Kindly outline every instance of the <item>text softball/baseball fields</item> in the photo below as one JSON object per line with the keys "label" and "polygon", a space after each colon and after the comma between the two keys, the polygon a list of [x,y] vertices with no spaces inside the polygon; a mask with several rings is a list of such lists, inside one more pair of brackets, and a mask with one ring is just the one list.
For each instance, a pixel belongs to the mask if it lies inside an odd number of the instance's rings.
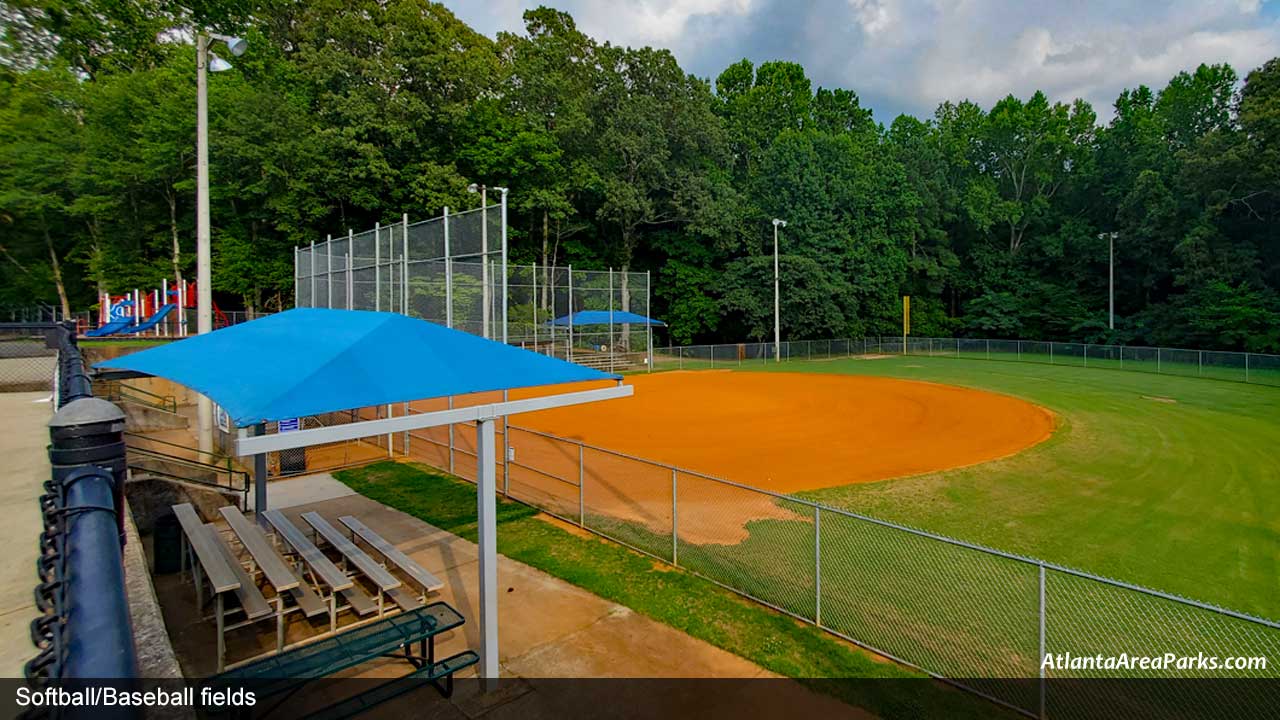
{"label": "text softball/baseball fields", "polygon": [[56,687],[47,687],[36,691],[26,686],[17,688],[16,697],[19,707],[195,707],[198,698],[200,707],[253,707],[257,701],[253,693],[242,688],[226,689],[201,688],[197,694],[196,688],[189,687],[171,690],[153,689],[144,691],[119,688],[112,686],[89,686],[72,690]]}

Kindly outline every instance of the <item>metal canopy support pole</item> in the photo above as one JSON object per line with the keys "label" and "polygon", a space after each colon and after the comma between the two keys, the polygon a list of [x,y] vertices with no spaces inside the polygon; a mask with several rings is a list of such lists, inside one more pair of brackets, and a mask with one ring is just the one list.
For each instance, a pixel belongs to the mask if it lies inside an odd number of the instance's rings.
{"label": "metal canopy support pole", "polygon": [[449,220],[449,208],[445,206],[443,212],[443,234],[445,269],[445,281],[446,327],[453,329],[452,273],[452,261],[450,255]]}
{"label": "metal canopy support pole", "polygon": [[375,223],[375,233],[374,240],[375,244],[374,253],[375,285],[375,311],[381,311],[381,292],[380,294],[381,280],[380,272],[381,268],[380,241],[380,223]]}
{"label": "metal canopy support pole", "polygon": [[409,278],[408,259],[409,255],[408,232],[408,216],[406,212],[402,216],[402,284],[401,310],[402,314],[409,316]]}
{"label": "metal canopy support pole", "polygon": [[501,258],[502,290],[501,297],[502,309],[501,313],[502,329],[502,340],[505,345],[509,342],[508,329],[508,286],[509,282],[507,265],[508,255],[507,210],[507,188],[502,188],[501,193],[501,221],[502,225],[501,236]]}
{"label": "metal canopy support pole", "polygon": [[[258,453],[254,456],[254,505],[255,515],[260,523],[264,522],[263,513],[268,509],[267,492],[267,453]],[[253,426],[254,436],[261,436],[266,434],[265,423],[259,423]]]}
{"label": "metal canopy support pole", "polygon": [[327,260],[326,264],[327,276],[327,307],[333,309],[333,282],[332,259],[332,236],[328,234],[326,242],[326,254]]}
{"label": "metal canopy support pole", "polygon": [[481,678],[487,681],[486,690],[492,690],[499,673],[498,650],[497,573],[496,530],[496,457],[495,424],[493,419],[482,419],[477,422],[477,491],[479,566],[480,662],[479,673]]}

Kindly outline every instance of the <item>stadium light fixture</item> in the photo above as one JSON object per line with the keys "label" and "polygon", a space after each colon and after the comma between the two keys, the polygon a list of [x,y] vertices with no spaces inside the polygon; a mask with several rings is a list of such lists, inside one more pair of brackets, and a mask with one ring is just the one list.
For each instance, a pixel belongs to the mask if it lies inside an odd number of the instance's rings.
{"label": "stadium light fixture", "polygon": [[230,63],[213,53],[209,53],[209,57],[208,70],[211,72],[222,72],[232,69],[233,67]]}
{"label": "stadium light fixture", "polygon": [[774,300],[775,312],[775,341],[774,345],[775,355],[775,362],[780,363],[780,312],[779,249],[778,236],[780,227],[786,227],[788,222],[774,217],[772,223],[774,230],[774,284],[775,296]]}

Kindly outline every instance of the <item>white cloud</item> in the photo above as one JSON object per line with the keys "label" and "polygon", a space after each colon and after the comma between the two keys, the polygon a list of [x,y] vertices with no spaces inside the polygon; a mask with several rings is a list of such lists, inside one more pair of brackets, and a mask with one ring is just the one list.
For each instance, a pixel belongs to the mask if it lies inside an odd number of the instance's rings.
{"label": "white cloud", "polygon": [[[1144,84],[1159,89],[1177,72],[1205,63],[1229,62],[1242,75],[1280,52],[1280,27],[1267,0],[1174,0],[1121,4],[1106,0],[1031,3],[1012,0],[819,0],[807,4],[790,0],[543,0],[572,13],[585,33],[618,44],[670,47],[687,71],[714,78],[726,65],[745,56],[757,62],[780,59],[802,62],[816,85],[848,87],[858,92],[886,123],[896,111],[929,116],[940,101],[970,99],[988,107],[1009,92],[1025,98],[1038,88],[1057,101],[1089,100],[1103,121],[1110,117],[1112,102],[1123,88]],[[498,0],[481,4],[469,0],[445,0],[461,18],[488,35],[499,29],[519,30],[521,10],[539,3],[535,0]]]}

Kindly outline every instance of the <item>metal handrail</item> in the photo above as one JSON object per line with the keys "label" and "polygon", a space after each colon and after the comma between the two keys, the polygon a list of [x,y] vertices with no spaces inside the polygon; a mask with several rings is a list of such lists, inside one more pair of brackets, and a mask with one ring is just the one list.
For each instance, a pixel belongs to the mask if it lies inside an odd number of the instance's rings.
{"label": "metal handrail", "polygon": [[218,477],[225,473],[228,478],[228,484],[207,481],[154,468],[135,465],[130,462],[130,468],[171,479],[200,486],[232,491],[242,494],[246,501],[251,487],[250,477],[248,472],[206,463],[143,448],[129,447],[126,452],[199,470],[211,471]]}
{"label": "metal handrail", "polygon": [[[231,457],[208,451],[164,440],[146,434],[126,430],[123,434],[127,438],[135,438],[150,443],[154,443],[214,458],[216,462],[207,462],[200,460],[191,461],[212,466],[225,464],[228,473],[234,470]],[[131,444],[129,449],[134,449]]]}
{"label": "metal handrail", "polygon": [[175,396],[157,393],[133,386],[126,385],[119,380],[106,381],[107,399],[114,400],[127,400],[168,412],[177,414],[177,400]]}

